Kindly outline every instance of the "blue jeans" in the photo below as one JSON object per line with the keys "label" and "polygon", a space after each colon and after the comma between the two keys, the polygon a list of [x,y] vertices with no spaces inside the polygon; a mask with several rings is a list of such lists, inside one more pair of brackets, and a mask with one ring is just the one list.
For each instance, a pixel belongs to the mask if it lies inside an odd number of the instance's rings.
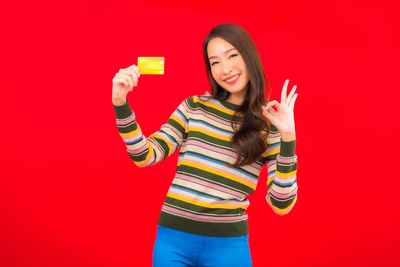
{"label": "blue jeans", "polygon": [[221,237],[207,236],[189,233],[158,225],[156,238],[153,251],[153,267],[252,267],[251,256],[248,239],[248,235],[229,237]]}

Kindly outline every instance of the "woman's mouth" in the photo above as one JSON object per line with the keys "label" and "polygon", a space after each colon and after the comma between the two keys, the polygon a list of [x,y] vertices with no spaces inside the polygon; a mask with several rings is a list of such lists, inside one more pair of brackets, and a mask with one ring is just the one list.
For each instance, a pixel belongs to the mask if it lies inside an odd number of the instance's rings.
{"label": "woman's mouth", "polygon": [[238,79],[240,75],[241,74],[238,74],[230,76],[224,80],[227,84],[231,85],[235,84]]}

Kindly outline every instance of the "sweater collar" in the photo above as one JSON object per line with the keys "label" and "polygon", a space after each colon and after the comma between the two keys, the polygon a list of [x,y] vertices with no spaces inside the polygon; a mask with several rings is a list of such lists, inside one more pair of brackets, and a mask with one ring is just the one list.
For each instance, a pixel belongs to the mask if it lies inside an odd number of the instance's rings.
{"label": "sweater collar", "polygon": [[[221,101],[215,98],[213,99],[221,104],[221,105],[230,110],[236,111],[240,109],[241,105],[235,104],[230,102],[226,100],[221,100]],[[207,90],[205,94],[207,96],[211,96],[211,95]]]}

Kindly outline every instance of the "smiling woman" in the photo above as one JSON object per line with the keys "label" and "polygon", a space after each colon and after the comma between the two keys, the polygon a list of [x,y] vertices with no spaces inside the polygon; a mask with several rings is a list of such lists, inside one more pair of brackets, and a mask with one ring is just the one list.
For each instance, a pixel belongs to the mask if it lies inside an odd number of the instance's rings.
{"label": "smiling woman", "polygon": [[180,149],[176,173],[165,199],[159,219],[153,254],[153,266],[158,267],[200,266],[237,267],[251,266],[251,255],[248,241],[248,226],[246,209],[249,205],[248,196],[252,194],[257,186],[258,178],[264,165],[268,165],[268,192],[266,199],[274,212],[280,215],[288,214],[295,204],[297,198],[295,136],[293,110],[296,97],[295,88],[287,95],[288,80],[285,83],[282,92],[281,102],[274,101],[268,102],[264,93],[266,81],[260,58],[253,42],[247,32],[237,25],[223,24],[214,28],[206,38],[203,46],[204,58],[212,94],[197,95],[189,97],[180,104],[160,130],[147,137],[144,136],[134,114],[126,100],[127,95],[138,83],[140,69],[134,65],[120,71],[114,76],[112,99],[116,113],[118,130],[127,147],[129,156],[137,166],[143,167],[155,164],[168,157],[175,151]]}

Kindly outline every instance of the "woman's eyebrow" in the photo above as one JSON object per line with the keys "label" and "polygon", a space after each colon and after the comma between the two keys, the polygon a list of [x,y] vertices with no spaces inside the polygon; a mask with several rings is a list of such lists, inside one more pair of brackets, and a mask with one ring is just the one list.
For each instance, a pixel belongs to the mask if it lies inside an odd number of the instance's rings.
{"label": "woman's eyebrow", "polygon": [[[237,50],[234,48],[232,48],[227,50],[223,53],[226,54],[233,50]],[[216,56],[213,56],[209,57],[209,59],[215,58],[219,58]]]}

